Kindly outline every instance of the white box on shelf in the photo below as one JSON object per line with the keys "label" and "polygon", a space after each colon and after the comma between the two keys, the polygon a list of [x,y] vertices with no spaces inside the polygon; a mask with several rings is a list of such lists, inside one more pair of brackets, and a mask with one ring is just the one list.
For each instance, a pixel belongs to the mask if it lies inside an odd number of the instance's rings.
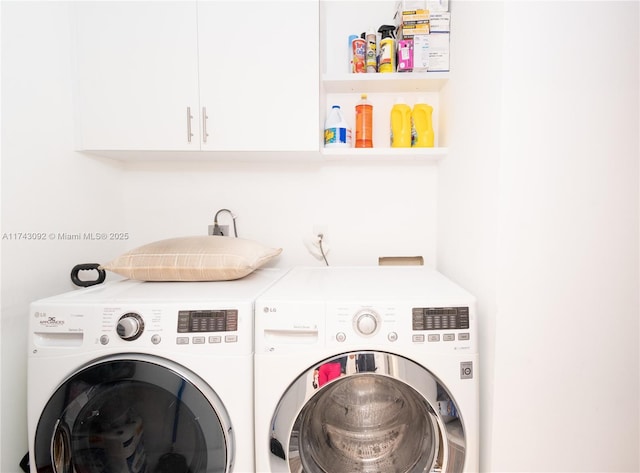
{"label": "white box on shelf", "polygon": [[450,33],[450,12],[430,12],[430,33]]}
{"label": "white box on shelf", "polygon": [[418,34],[413,37],[413,72],[425,72],[429,70],[429,35]]}
{"label": "white box on shelf", "polygon": [[449,71],[450,63],[449,45],[450,33],[433,33],[428,35],[429,41],[429,64],[428,71]]}
{"label": "white box on shelf", "polygon": [[449,11],[449,1],[447,0],[427,0],[426,3],[427,4],[426,8],[431,12],[444,12]]}
{"label": "white box on shelf", "polygon": [[[428,10],[427,6],[429,2],[428,0],[401,0],[396,3],[396,12],[411,11]],[[434,0],[436,4],[441,2],[437,0]]]}

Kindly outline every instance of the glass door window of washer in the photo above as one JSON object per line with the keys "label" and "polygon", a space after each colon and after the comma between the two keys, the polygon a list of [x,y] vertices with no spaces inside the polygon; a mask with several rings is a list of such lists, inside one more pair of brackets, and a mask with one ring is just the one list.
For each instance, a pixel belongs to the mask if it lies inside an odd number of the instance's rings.
{"label": "glass door window of washer", "polygon": [[466,447],[463,419],[450,392],[435,375],[411,360],[392,354],[380,352],[349,352],[325,360],[302,373],[283,395],[273,416],[270,446],[272,471],[315,473],[359,472],[366,473],[395,472],[401,473],[432,472],[462,473],[465,461]]}
{"label": "glass door window of washer", "polygon": [[218,397],[195,377],[171,362],[140,356],[135,359],[116,357],[98,362],[76,373],[60,385],[48,402],[39,421],[35,438],[34,456],[31,460],[38,472],[71,473],[197,473],[228,472],[232,461],[232,441],[228,417]]}

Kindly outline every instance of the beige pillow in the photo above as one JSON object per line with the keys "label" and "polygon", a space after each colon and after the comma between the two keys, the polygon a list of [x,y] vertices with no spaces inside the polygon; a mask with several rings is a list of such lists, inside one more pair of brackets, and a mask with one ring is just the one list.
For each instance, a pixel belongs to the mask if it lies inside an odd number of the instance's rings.
{"label": "beige pillow", "polygon": [[134,249],[99,267],[131,279],[147,281],[217,281],[239,279],[249,274],[281,253],[282,249],[270,248],[251,240],[221,236],[191,236],[157,241]]}

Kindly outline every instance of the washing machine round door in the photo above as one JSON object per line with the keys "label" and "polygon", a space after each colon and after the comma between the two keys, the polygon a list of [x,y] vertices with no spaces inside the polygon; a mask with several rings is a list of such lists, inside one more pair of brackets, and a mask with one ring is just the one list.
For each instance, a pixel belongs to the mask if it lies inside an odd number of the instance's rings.
{"label": "washing machine round door", "polygon": [[[465,439],[463,424],[451,395],[443,384],[430,372],[413,361],[396,355],[379,352],[351,352],[325,360],[301,375],[289,388],[281,399],[272,421],[271,458],[272,473],[283,471],[299,473],[354,472],[372,473],[386,472],[409,473],[437,472],[458,473],[464,469]],[[309,385],[313,391],[311,395],[300,395],[309,391]]]}
{"label": "washing machine round door", "polygon": [[37,470],[58,473],[215,473],[230,472],[233,461],[234,441],[229,417],[216,393],[197,376],[171,361],[146,355],[126,356],[122,355],[101,359],[78,371],[62,383],[49,400],[40,418],[35,436],[35,458],[30,459]]}

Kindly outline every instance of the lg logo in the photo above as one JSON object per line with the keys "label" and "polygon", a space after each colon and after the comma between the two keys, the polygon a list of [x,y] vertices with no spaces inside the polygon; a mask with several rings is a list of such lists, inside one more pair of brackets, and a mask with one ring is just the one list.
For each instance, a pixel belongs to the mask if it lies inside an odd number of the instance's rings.
{"label": "lg logo", "polygon": [[273,313],[277,312],[277,309],[272,307],[265,307],[264,306],[263,311],[265,314],[269,313]]}

